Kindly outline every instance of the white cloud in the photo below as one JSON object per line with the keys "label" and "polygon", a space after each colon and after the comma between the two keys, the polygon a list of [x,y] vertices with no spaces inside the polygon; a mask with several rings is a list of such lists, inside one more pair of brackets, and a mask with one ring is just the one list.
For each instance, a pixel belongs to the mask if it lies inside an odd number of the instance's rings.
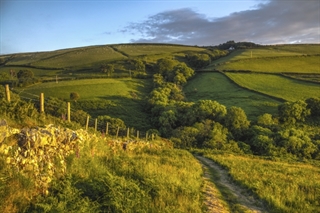
{"label": "white cloud", "polygon": [[158,42],[177,43],[193,45],[207,45],[223,43],[229,40],[242,41],[253,41],[251,42],[266,44],[299,42],[304,43],[320,43],[320,4],[319,0],[294,0],[290,1],[280,0],[273,0],[259,4],[256,8],[231,14],[227,16],[213,19],[197,12],[189,8],[185,8],[177,10],[165,11],[151,16],[145,21],[138,23],[131,23],[121,31],[134,33],[137,38],[131,42]]}

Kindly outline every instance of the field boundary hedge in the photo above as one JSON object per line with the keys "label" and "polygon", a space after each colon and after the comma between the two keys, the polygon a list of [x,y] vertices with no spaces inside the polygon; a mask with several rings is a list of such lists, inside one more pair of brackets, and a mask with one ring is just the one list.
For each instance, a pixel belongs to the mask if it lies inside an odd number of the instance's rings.
{"label": "field boundary hedge", "polygon": [[[226,75],[226,71],[216,71],[222,74],[227,77],[230,81],[231,82],[236,85],[243,89],[247,90],[251,92],[255,92],[254,93],[268,97],[281,102],[285,102],[288,100],[285,100],[285,99],[273,96],[257,91],[244,86],[238,84],[232,79],[228,76]],[[279,74],[275,74],[273,73],[270,75],[277,75]],[[264,74],[262,73],[254,73],[257,74]]]}

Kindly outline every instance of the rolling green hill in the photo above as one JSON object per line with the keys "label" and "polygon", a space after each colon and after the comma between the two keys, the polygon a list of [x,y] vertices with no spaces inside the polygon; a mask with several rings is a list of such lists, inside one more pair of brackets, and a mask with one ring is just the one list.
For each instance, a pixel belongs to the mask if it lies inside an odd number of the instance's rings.
{"label": "rolling green hill", "polygon": [[320,45],[315,44],[313,45],[286,45],[264,46],[254,48],[250,49],[237,49],[232,52],[226,57],[224,57],[213,62],[211,65],[203,70],[210,70],[214,69],[222,71],[223,70],[244,70],[258,72],[270,72],[274,73],[285,72],[312,73],[320,73]]}
{"label": "rolling green hill", "polygon": [[[214,47],[203,48],[191,46],[156,44],[121,44],[84,47],[47,52],[14,54],[0,56],[0,84],[10,84],[11,92],[0,86],[0,184],[1,212],[146,212],[204,212],[210,204],[202,204],[205,199],[215,200],[208,192],[207,182],[201,178],[211,179],[218,196],[225,203],[221,208],[235,212],[249,212],[240,203],[255,198],[261,201],[262,212],[315,212],[319,208],[320,110],[320,98],[319,45],[289,45],[261,46],[250,49],[238,49],[216,60]],[[74,112],[84,121],[89,113],[97,124],[100,115],[106,115],[102,127],[94,128],[92,122],[85,131],[84,122],[74,119],[66,120],[66,101],[71,102],[71,118]],[[210,65],[195,71],[180,62],[190,62],[190,57],[210,54]],[[106,129],[111,121],[109,116],[125,121],[124,134],[109,134]],[[17,77],[11,74],[20,70],[32,71],[32,81],[27,87],[19,82]],[[131,69],[130,62],[140,59],[146,67],[144,75],[136,75],[141,71]],[[113,65],[115,69],[111,76],[100,71],[100,66],[107,63]],[[202,165],[190,154],[191,150],[215,162],[206,161]],[[44,113],[39,110],[39,93],[45,94]],[[71,100],[70,95],[73,91],[81,96],[78,100]],[[115,118],[114,126],[119,130],[121,122]],[[145,135],[139,137],[139,130],[144,131]],[[7,93],[11,94],[11,102],[7,98]],[[52,113],[47,112],[50,103]]]}
{"label": "rolling green hill", "polygon": [[189,101],[193,101],[209,99],[218,101],[220,103],[228,107],[235,106],[241,107],[246,113],[250,119],[254,119],[258,116],[266,112],[273,114],[277,111],[277,107],[281,102],[268,96],[244,89],[230,81],[228,77],[218,72],[210,72],[208,73],[199,73],[191,80],[189,82],[184,89],[186,96]]}
{"label": "rolling green hill", "polygon": [[151,90],[150,81],[143,79],[133,79],[126,78],[122,79],[89,79],[57,82],[51,82],[33,85],[23,89],[15,89],[21,96],[26,98],[37,99],[40,93],[44,93],[45,97],[56,97],[66,101],[70,101],[70,93],[75,92],[80,95],[80,99],[75,103],[71,103],[72,109],[75,109],[75,105],[80,104],[82,109],[87,112],[93,117],[104,115],[108,115],[114,117],[121,118],[128,126],[137,128],[141,130],[150,128],[149,118],[144,109],[145,98]]}

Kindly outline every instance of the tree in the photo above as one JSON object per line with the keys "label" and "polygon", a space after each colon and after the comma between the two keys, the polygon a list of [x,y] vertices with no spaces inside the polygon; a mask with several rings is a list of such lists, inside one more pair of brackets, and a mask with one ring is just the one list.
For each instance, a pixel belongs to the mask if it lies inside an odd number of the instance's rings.
{"label": "tree", "polygon": [[114,65],[112,64],[104,64],[100,66],[100,68],[101,72],[105,73],[109,76],[111,76],[111,75],[114,71]]}
{"label": "tree", "polygon": [[150,97],[148,101],[151,105],[160,105],[164,106],[168,105],[169,101],[169,97],[170,95],[171,89],[167,87],[159,87],[155,89],[150,93]]}
{"label": "tree", "polygon": [[239,107],[238,107],[233,106],[228,109],[227,114],[225,117],[225,124],[227,128],[231,131],[234,137],[236,137],[240,138],[244,135],[246,130],[248,129],[250,125],[250,121],[248,120],[244,110]]}
{"label": "tree", "polygon": [[143,61],[139,60],[132,60],[130,61],[131,67],[130,69],[135,70],[141,72],[145,72],[145,65]]}
{"label": "tree", "polygon": [[154,87],[159,87],[163,85],[165,81],[164,80],[163,76],[160,74],[158,73],[153,75],[153,79]]}
{"label": "tree", "polygon": [[80,95],[76,92],[71,92],[70,94],[70,98],[71,100],[76,102],[80,97]]}
{"label": "tree", "polygon": [[217,121],[221,121],[227,113],[227,110],[225,106],[223,105],[222,105],[216,101],[208,100],[199,100],[192,106],[190,118],[196,121],[200,122],[206,119],[214,120]]}
{"label": "tree", "polygon": [[[194,70],[189,67],[184,63],[181,63],[177,65],[173,68],[173,72],[172,75],[168,76],[168,81],[174,82],[175,84],[182,85],[186,83],[188,79],[194,75]],[[169,78],[171,77],[172,79]]]}
{"label": "tree", "polygon": [[185,127],[180,127],[173,131],[173,141],[176,142],[175,145],[182,148],[195,147],[197,146],[197,139],[196,139],[199,132],[199,130],[193,127],[187,127],[183,126]]}
{"label": "tree", "polygon": [[168,109],[170,110],[163,111],[159,117],[160,132],[165,136],[170,136],[172,132],[172,131],[176,126],[177,117],[176,116],[176,111],[173,109]]}
{"label": "tree", "polygon": [[310,115],[310,109],[307,108],[307,104],[305,101],[299,100],[300,101],[292,102],[287,102],[281,105],[279,105],[278,110],[279,115],[280,119],[283,123],[288,124],[294,125],[298,121],[302,122],[305,121],[306,117]]}
{"label": "tree", "polygon": [[223,125],[218,122],[215,122],[213,128],[213,129],[211,132],[211,136],[209,140],[204,143],[204,146],[209,148],[218,149],[218,150],[222,149],[225,144],[227,141],[228,129],[223,126]]}
{"label": "tree", "polygon": [[174,67],[177,63],[176,61],[169,59],[163,58],[158,60],[156,66],[155,64],[155,68],[156,72],[157,72],[163,75],[164,76],[168,76],[168,72],[172,71]]}
{"label": "tree", "polygon": [[307,104],[307,108],[310,109],[310,115],[313,117],[319,117],[320,115],[320,98],[310,98],[305,101]]}
{"label": "tree", "polygon": [[279,140],[278,144],[286,149],[286,151],[299,157],[311,158],[312,154],[316,153],[317,149],[316,145],[312,143],[312,141],[309,136],[305,133],[305,131],[293,128],[289,128],[279,132]]}
{"label": "tree", "polygon": [[260,125],[266,127],[270,127],[275,124],[275,122],[271,114],[266,113],[264,114],[260,116],[259,116],[257,121],[258,125]]}
{"label": "tree", "polygon": [[192,67],[197,68],[202,68],[209,65],[211,63],[211,59],[209,55],[207,54],[190,54],[186,56],[187,60],[188,60],[188,64]]}
{"label": "tree", "polygon": [[35,83],[36,79],[34,77],[34,73],[32,71],[28,70],[20,70],[17,74],[18,82],[20,85],[21,86],[25,86]]}
{"label": "tree", "polygon": [[19,80],[22,79],[32,79],[34,77],[34,73],[32,71],[28,70],[19,70],[18,74],[17,72],[17,77]]}

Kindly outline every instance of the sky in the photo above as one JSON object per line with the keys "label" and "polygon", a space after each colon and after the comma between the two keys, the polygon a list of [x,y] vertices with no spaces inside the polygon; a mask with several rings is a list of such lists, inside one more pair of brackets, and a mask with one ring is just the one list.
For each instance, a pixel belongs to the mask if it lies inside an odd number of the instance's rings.
{"label": "sky", "polygon": [[217,45],[232,40],[237,42],[246,41],[261,44],[320,43],[320,0],[191,0],[89,0],[85,1],[81,0],[0,0],[0,54],[9,54],[14,53],[48,51],[60,49],[96,45],[128,43],[169,43],[204,46],[211,45]]}

